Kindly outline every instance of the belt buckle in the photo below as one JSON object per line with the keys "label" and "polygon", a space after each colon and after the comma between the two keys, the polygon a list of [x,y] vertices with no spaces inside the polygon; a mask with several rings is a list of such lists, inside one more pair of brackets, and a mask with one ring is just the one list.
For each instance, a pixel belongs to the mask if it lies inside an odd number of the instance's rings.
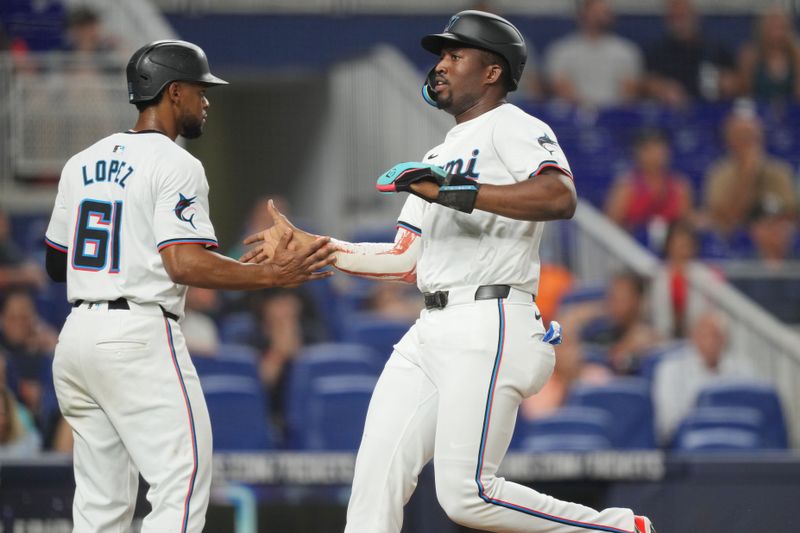
{"label": "belt buckle", "polygon": [[436,291],[432,293],[427,293],[425,296],[425,304],[428,309],[441,309],[445,308],[448,302],[448,291]]}

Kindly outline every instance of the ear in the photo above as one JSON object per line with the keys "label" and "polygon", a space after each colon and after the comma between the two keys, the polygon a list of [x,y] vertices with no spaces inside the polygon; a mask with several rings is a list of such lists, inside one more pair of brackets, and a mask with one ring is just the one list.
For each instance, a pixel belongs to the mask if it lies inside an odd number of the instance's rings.
{"label": "ear", "polygon": [[485,80],[486,84],[490,85],[499,82],[500,78],[502,77],[503,71],[501,66],[496,64],[492,64],[487,67]]}
{"label": "ear", "polygon": [[168,85],[166,89],[166,93],[169,98],[171,102],[177,102],[180,98],[182,90],[182,86],[180,82],[176,81],[171,81]]}

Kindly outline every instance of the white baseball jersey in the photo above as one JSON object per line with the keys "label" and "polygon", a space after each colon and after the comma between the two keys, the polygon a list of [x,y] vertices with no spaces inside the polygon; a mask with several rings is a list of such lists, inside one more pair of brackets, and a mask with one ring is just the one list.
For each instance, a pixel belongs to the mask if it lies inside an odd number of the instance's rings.
{"label": "white baseball jersey", "polygon": [[136,303],[155,303],[172,313],[182,317],[187,287],[172,282],[158,253],[169,245],[184,243],[201,243],[212,249],[218,245],[209,216],[208,197],[209,189],[202,164],[164,134],[148,131],[112,134],[72,157],[62,171],[55,205],[46,235],[47,244],[68,254],[67,283],[69,300],[109,301],[122,297]]}
{"label": "white baseball jersey", "polygon": [[[427,292],[469,285],[507,284],[529,293],[536,293],[540,268],[538,251],[544,223],[514,220],[478,209],[469,215],[410,195],[399,217],[398,224],[424,236],[422,254],[417,263],[417,279],[420,290]],[[493,185],[507,185],[531,179],[546,168],[553,167],[571,177],[569,164],[550,127],[511,104],[504,104],[495,109],[454,127],[447,134],[444,142],[427,153],[422,161],[441,166],[447,171]]]}
{"label": "white baseball jersey", "polygon": [[[634,533],[634,515],[630,509],[611,508],[600,511],[571,502],[561,501],[495,475],[509,446],[521,400],[538,392],[553,373],[555,348],[544,340],[545,330],[531,293],[536,291],[539,273],[538,247],[544,223],[514,220],[479,210],[466,214],[410,196],[399,217],[399,225],[422,236],[423,250],[417,261],[417,280],[421,291],[448,290],[446,306],[426,310],[397,344],[378,381],[370,403],[357,459],[345,533],[401,533],[404,507],[416,487],[420,470],[433,459],[437,497],[446,514],[455,522],[474,529],[510,533],[572,533],[591,530],[612,533]],[[506,185],[534,178],[546,167],[555,167],[570,177],[569,166],[551,128],[512,105],[506,104],[452,128],[443,143],[427,153],[424,161],[487,184]],[[507,297],[475,300],[479,285],[513,285]]]}
{"label": "white baseball jersey", "polygon": [[[53,363],[53,379],[60,410],[73,431],[76,491],[73,501],[74,531],[127,531],[135,508],[139,473],[149,482],[152,510],[143,522],[142,533],[166,532],[199,533],[203,528],[210,491],[212,442],[210,421],[203,394],[180,327],[165,311],[182,317],[186,288],[170,280],[158,251],[175,243],[199,243],[214,248],[216,240],[208,213],[208,186],[201,163],[162,133],[146,132],[112,134],[71,158],[64,167],[46,239],[48,245],[67,253],[67,284],[69,301],[84,300],[72,310],[59,336]],[[121,308],[104,303],[125,297],[128,305]]]}

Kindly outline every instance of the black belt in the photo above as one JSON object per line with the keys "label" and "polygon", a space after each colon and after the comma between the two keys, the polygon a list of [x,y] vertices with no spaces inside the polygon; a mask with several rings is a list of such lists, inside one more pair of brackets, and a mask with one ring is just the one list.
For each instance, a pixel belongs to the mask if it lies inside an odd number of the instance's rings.
{"label": "black belt", "polygon": [[[115,300],[106,302],[109,310],[130,310],[130,306],[127,300],[121,297]],[[162,312],[163,316],[169,319],[178,320],[178,316],[170,312],[166,311],[163,307],[159,305]],[[78,307],[87,301],[79,299],[73,303],[73,307]],[[87,302],[91,304],[98,303],[104,303],[102,302]]]}
{"label": "black belt", "polygon": [[[486,285],[478,287],[473,298],[476,300],[483,300],[505,298],[510,294],[511,287],[507,285]],[[423,293],[426,309],[443,309],[448,304],[448,299],[449,291],[437,291],[431,292]],[[533,295],[533,300],[535,303],[535,295]]]}

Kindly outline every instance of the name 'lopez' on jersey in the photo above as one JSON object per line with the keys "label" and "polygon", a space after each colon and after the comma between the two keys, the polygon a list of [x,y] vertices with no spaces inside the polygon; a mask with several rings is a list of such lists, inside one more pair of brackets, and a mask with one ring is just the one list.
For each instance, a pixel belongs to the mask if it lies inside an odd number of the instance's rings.
{"label": "name 'lopez' on jersey", "polygon": [[[116,159],[104,160],[98,160],[94,165],[83,165],[82,170],[83,184],[86,186],[96,183],[108,182],[118,184],[120,187],[125,188],[127,180],[135,170],[133,166],[128,165],[127,161]],[[120,150],[124,151],[124,146],[120,145],[115,145],[114,151]]]}
{"label": "name 'lopez' on jersey", "polygon": [[177,285],[169,278],[159,252],[173,244],[196,243],[212,248],[218,245],[208,212],[208,186],[201,163],[162,133],[146,131],[113,134],[74,156],[64,166],[52,219],[45,238],[49,246],[68,253],[68,296],[70,300],[112,301],[121,298],[136,302],[157,303],[175,315],[182,316],[185,287]]}

